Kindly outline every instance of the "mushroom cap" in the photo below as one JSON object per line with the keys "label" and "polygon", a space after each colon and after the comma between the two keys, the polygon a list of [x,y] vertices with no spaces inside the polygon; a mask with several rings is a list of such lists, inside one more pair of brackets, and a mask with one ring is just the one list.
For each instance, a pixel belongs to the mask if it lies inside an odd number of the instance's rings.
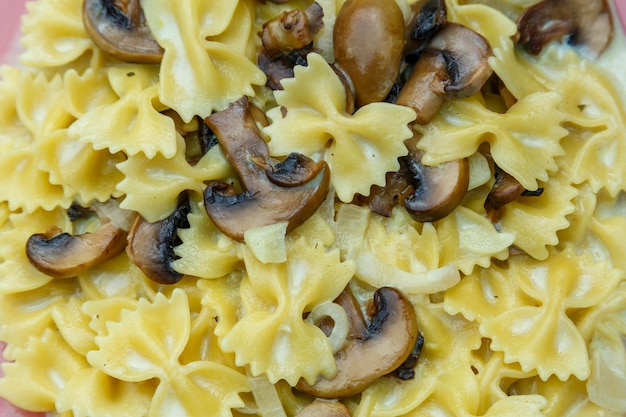
{"label": "mushroom cap", "polygon": [[337,15],[333,32],[333,39],[335,64],[348,74],[355,88],[356,98],[356,103],[360,107],[372,102],[382,101],[387,96],[398,76],[402,60],[405,36],[404,31],[404,19],[401,11],[395,0],[348,0],[344,4]]}
{"label": "mushroom cap", "polygon": [[453,98],[470,96],[478,92],[494,72],[488,61],[493,52],[486,39],[476,32],[460,24],[448,22],[436,32],[418,58],[408,80],[403,87],[395,103],[411,107],[417,112],[416,123],[421,124],[426,124],[434,117],[445,100]]}
{"label": "mushroom cap", "polygon": [[[111,0],[84,0],[82,12],[84,27],[91,38],[99,48],[125,62],[150,63],[158,63],[162,60],[163,50],[153,37],[148,27],[144,23],[136,24],[134,16],[129,17],[116,8]],[[139,8],[139,0],[134,0],[133,6]],[[141,11],[138,9],[133,11],[137,16],[141,16]]]}
{"label": "mushroom cap", "polygon": [[448,162],[435,166],[427,166],[422,164],[423,151],[416,150],[411,152],[407,164],[414,177],[415,183],[415,192],[404,200],[404,204],[411,217],[420,222],[434,222],[447,216],[458,206],[467,193],[469,185],[469,163],[467,158]]}
{"label": "mushroom cap", "polygon": [[161,284],[173,284],[181,280],[183,275],[173,269],[171,264],[177,257],[174,252],[174,247],[178,242],[177,229],[190,227],[186,217],[190,210],[189,201],[184,194],[179,200],[179,205],[167,218],[160,221],[150,223],[140,216],[137,216],[131,228],[128,238],[128,245],[125,250],[132,262],[150,279]]}
{"label": "mushroom cap", "polygon": [[[418,332],[417,320],[414,309],[410,301],[399,290],[388,287],[384,287],[379,289],[374,293],[373,302],[369,311],[371,319],[369,324],[363,333],[347,340],[342,349],[335,355],[338,371],[335,377],[331,379],[320,377],[314,384],[310,384],[303,380],[298,383],[297,388],[302,391],[319,398],[343,398],[355,395],[361,392],[379,377],[389,374],[403,363],[410,355],[416,343]],[[357,326],[351,331],[359,331]]]}
{"label": "mushroom cap", "polygon": [[62,233],[57,229],[52,229],[46,233],[32,235],[26,242],[26,254],[31,264],[44,274],[58,278],[74,277],[94,266],[113,258],[123,251],[126,245],[126,232],[110,221],[92,232],[76,235],[72,235],[68,233]]}
{"label": "mushroom cap", "polygon": [[612,39],[613,27],[610,10],[606,0],[544,0],[527,8],[518,18],[519,44],[532,54],[537,55],[548,44],[557,40],[566,39],[568,43],[581,49],[583,53],[593,59],[597,58],[607,47]]}
{"label": "mushroom cap", "polygon": [[205,210],[210,218],[222,232],[234,239],[242,241],[246,230],[286,221],[288,222],[287,232],[301,224],[316,211],[327,196],[330,180],[330,170],[324,161],[316,162],[303,155],[293,154],[281,162],[269,157],[267,145],[261,136],[251,114],[247,97],[245,96],[224,110],[213,114],[205,119],[215,134],[228,160],[240,178],[244,189],[243,193],[237,193],[230,184],[219,182],[210,183],[204,191]]}
{"label": "mushroom cap", "polygon": [[466,97],[477,93],[493,72],[488,60],[493,54],[490,46],[486,39],[481,35],[467,27],[457,23],[447,22],[434,36],[428,44],[428,49],[440,51],[447,63],[450,81],[445,86],[446,97]]}

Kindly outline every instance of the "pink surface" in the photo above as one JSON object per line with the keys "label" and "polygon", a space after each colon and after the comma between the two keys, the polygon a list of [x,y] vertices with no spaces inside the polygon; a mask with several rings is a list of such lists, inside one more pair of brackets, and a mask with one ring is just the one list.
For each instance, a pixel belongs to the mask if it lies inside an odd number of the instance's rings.
{"label": "pink surface", "polygon": [[11,62],[15,62],[16,51],[18,44],[20,20],[20,16],[25,13],[25,6],[26,0],[0,0],[0,63]]}

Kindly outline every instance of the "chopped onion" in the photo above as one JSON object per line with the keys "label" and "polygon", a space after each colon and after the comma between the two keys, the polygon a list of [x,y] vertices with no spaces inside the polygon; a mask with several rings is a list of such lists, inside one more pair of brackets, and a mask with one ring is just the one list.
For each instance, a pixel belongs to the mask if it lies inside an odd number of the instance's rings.
{"label": "chopped onion", "polygon": [[254,376],[248,370],[248,378],[252,388],[252,392],[258,408],[258,415],[265,417],[287,417],[286,413],[283,407],[275,387],[268,379],[265,374]]}

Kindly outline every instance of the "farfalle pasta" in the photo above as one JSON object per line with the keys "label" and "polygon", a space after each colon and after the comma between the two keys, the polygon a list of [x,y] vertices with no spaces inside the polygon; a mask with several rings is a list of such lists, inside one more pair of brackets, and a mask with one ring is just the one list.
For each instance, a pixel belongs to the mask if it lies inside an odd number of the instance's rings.
{"label": "farfalle pasta", "polygon": [[[391,0],[195,0],[184,2],[169,0],[37,0],[27,4],[19,66],[0,66],[0,337],[3,358],[0,397],[21,409],[68,417],[260,416],[293,417],[329,406],[347,417],[622,416],[626,413],[626,248],[622,242],[626,227],[626,91],[622,72],[626,42],[610,4],[597,0],[599,22],[611,15],[612,34],[594,49],[581,44],[585,27],[546,40],[534,33],[532,48],[525,43],[533,11],[549,2],[500,0],[487,2]],[[94,9],[125,36],[114,41],[87,20]],[[347,26],[367,40],[353,50],[355,61],[334,49],[348,38]],[[356,96],[388,84],[385,97],[361,106]],[[362,83],[358,61],[379,78],[376,86]],[[381,29],[391,17],[405,32]],[[565,11],[552,19],[573,19],[579,25],[578,14]],[[577,11],[581,1],[551,2]],[[451,46],[443,33],[465,33]],[[418,85],[418,96],[407,99],[410,84]],[[459,47],[468,37],[481,44]],[[157,48],[143,51],[143,41]]]}

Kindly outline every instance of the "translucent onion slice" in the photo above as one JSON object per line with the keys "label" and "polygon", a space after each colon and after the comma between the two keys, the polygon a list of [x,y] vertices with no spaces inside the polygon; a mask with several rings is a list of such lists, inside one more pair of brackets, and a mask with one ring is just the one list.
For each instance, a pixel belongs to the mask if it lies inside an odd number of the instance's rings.
{"label": "translucent onion slice", "polygon": [[327,317],[333,320],[333,330],[329,336],[329,340],[333,353],[334,354],[342,348],[347,338],[349,330],[349,323],[346,311],[338,304],[331,302],[318,305],[311,311],[306,320],[311,323],[316,325],[323,319]]}

